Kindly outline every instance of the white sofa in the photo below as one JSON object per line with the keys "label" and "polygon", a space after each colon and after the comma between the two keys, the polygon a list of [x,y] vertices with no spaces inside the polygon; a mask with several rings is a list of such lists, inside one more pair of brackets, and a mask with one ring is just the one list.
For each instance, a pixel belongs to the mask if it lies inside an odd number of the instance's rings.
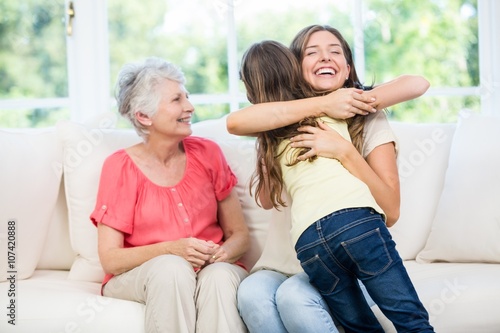
{"label": "white sofa", "polygon": [[[143,332],[144,306],[137,303],[100,297],[100,281],[103,275],[96,252],[96,230],[87,217],[93,208],[102,161],[114,150],[140,141],[132,130],[112,129],[114,120],[104,116],[91,127],[68,122],[61,123],[54,128],[38,130],[25,129],[0,131],[0,332]],[[422,301],[427,308],[436,331],[442,333],[500,333],[500,175],[499,119],[466,114],[457,124],[421,124],[391,123],[399,141],[399,166],[402,196],[401,218],[391,231]],[[265,211],[256,206],[246,189],[255,161],[253,140],[229,135],[225,128],[225,118],[193,124],[194,134],[211,138],[219,143],[239,180],[238,190],[252,237],[252,247],[243,259],[250,268],[254,265],[261,253],[269,223],[276,218],[276,212]]]}

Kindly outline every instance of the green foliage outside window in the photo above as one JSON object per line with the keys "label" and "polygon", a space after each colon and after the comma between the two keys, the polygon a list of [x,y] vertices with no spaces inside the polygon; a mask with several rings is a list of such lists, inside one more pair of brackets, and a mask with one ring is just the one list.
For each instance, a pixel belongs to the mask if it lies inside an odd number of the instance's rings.
{"label": "green foliage outside window", "polygon": [[[476,0],[419,1],[369,0],[368,4],[370,12],[365,22],[366,80],[374,79],[377,84],[403,73],[424,75],[430,82],[432,87],[466,87],[479,85],[478,50]],[[392,119],[417,122],[434,121],[454,122],[459,111],[467,109],[479,111],[479,97],[448,96],[444,97],[425,97],[390,108]]]}
{"label": "green foliage outside window", "polygon": [[[477,0],[364,0],[364,25],[365,83],[381,83],[404,73],[424,75],[434,88],[445,87],[466,87],[479,85],[477,26]],[[153,55],[165,58],[179,65],[187,76],[187,88],[191,94],[228,94],[227,19],[222,0],[206,1],[128,1],[108,0],[111,87],[114,88],[118,71],[123,64]],[[0,99],[49,98],[68,96],[65,36],[63,17],[64,1],[25,0],[20,2],[12,1],[0,1]],[[352,3],[338,0],[307,2],[285,2],[286,6],[265,7],[272,2],[251,2],[234,0],[234,9],[238,61],[251,43],[265,39],[274,39],[288,45],[295,34],[304,26],[315,23],[332,25],[340,30],[354,48],[354,30],[351,24]],[[463,110],[479,111],[479,96],[424,96],[415,101],[404,103],[389,109],[392,119],[416,122],[455,121],[457,114]],[[68,117],[69,111],[63,108],[51,109],[39,108],[35,110],[0,110],[0,127],[41,127],[54,124],[57,119]],[[217,118],[231,111],[228,104],[213,103],[196,105],[196,120]],[[244,94],[244,86],[239,84],[240,92]]]}
{"label": "green foliage outside window", "polygon": [[[27,0],[23,1],[0,1],[0,99],[46,98],[63,97],[68,97],[66,53],[66,44],[63,19],[64,1],[50,1]],[[56,109],[37,108],[32,110],[0,110],[0,127],[42,127],[52,125],[58,118],[70,116],[68,110],[58,108]]]}

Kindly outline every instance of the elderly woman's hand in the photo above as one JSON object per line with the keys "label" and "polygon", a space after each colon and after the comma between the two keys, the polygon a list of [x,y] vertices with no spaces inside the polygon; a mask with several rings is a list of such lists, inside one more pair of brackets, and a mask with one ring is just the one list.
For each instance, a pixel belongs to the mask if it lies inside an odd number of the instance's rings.
{"label": "elderly woman's hand", "polygon": [[198,268],[204,266],[210,260],[213,255],[215,248],[219,247],[218,245],[210,241],[206,241],[195,238],[184,238],[176,241],[171,253],[182,257],[190,263],[193,267]]}
{"label": "elderly woman's hand", "polygon": [[209,263],[221,262],[225,262],[228,260],[229,256],[224,245],[221,246],[217,245],[216,246],[214,249],[214,252],[210,258],[209,261]]}

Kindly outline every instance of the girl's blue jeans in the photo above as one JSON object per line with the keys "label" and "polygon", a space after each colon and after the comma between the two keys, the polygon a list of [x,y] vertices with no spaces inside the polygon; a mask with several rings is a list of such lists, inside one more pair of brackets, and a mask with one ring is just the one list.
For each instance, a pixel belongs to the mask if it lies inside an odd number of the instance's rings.
{"label": "girl's blue jeans", "polygon": [[310,281],[319,291],[326,301],[332,313],[344,328],[346,332],[384,332],[368,305],[357,281],[361,280],[374,301],[399,332],[434,332],[428,320],[428,313],[420,301],[400,257],[382,216],[371,208],[349,208],[332,213],[318,220],[302,233],[296,245],[297,256]]}

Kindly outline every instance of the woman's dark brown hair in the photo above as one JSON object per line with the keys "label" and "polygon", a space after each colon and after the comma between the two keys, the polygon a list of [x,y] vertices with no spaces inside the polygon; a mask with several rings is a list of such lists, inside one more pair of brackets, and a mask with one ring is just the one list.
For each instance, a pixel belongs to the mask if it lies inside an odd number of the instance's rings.
{"label": "woman's dark brown hair", "polygon": [[[343,87],[350,88],[352,87],[364,90],[368,90],[372,89],[372,86],[364,86],[359,79],[354,64],[351,50],[348,43],[337,29],[327,25],[311,25],[304,28],[295,36],[289,48],[301,64],[304,57],[306,47],[311,35],[319,31],[327,31],[334,35],[340,42],[348,65],[350,66],[350,71],[349,76]],[[365,121],[365,116],[357,115],[347,120],[348,127],[352,143],[361,154],[364,141],[363,132]],[[327,93],[331,91],[317,91],[316,94],[320,95]]]}

